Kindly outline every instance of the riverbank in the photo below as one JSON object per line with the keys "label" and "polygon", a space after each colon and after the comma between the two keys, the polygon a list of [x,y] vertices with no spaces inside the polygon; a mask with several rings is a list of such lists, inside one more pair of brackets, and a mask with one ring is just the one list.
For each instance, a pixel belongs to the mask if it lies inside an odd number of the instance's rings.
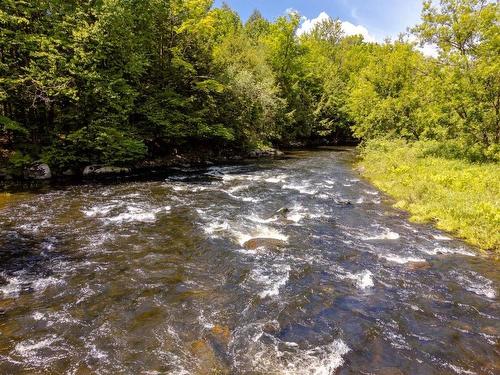
{"label": "riverbank", "polygon": [[179,151],[175,149],[170,153],[161,157],[146,159],[139,162],[127,165],[113,165],[105,164],[79,165],[63,170],[40,161],[32,164],[16,174],[10,174],[6,171],[0,171],[0,194],[7,194],[5,199],[8,199],[8,192],[30,191],[37,188],[41,185],[54,184],[73,184],[88,181],[98,181],[120,179],[151,178],[168,174],[177,169],[204,168],[217,165],[245,163],[252,160],[282,158],[285,152],[269,147],[246,151],[226,150],[222,152],[216,152],[210,149],[186,150]]}
{"label": "riverbank", "polygon": [[463,160],[453,160],[428,155],[429,144],[424,142],[409,144],[403,142],[373,141],[362,149],[359,165],[361,172],[376,186],[394,198],[396,207],[410,212],[412,222],[432,222],[438,228],[461,238],[483,250],[494,252],[496,256],[500,255],[500,200],[500,165],[496,163],[473,164]]}

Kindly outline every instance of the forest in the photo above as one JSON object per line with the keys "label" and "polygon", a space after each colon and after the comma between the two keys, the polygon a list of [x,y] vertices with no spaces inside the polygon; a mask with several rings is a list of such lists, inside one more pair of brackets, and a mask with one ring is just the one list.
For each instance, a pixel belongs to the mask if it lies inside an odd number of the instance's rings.
{"label": "forest", "polygon": [[[33,162],[45,161],[57,173],[70,168],[78,170],[89,164],[129,165],[141,160],[168,155],[173,148],[209,148],[217,152],[320,142],[340,143],[381,138],[401,138],[409,141],[432,140],[444,143],[431,152],[476,161],[498,161],[500,157],[500,57],[499,4],[483,0],[444,0],[437,4],[424,2],[422,22],[395,40],[381,44],[364,42],[362,36],[344,36],[339,20],[332,19],[321,22],[311,32],[298,36],[301,15],[292,12],[273,21],[265,20],[257,10],[245,23],[229,6],[214,9],[212,0],[3,0],[0,6],[0,137],[1,162],[5,172],[16,175]],[[438,57],[425,57],[417,46],[431,43],[439,49]]]}

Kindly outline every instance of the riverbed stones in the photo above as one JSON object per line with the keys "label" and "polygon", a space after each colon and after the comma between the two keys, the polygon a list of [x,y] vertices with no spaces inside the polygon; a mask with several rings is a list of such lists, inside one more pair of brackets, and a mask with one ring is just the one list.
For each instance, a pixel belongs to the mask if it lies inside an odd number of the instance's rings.
{"label": "riverbed stones", "polygon": [[210,331],[211,335],[221,344],[225,345],[226,346],[228,345],[231,338],[231,332],[229,328],[225,326],[217,325],[215,325]]}
{"label": "riverbed stones", "polygon": [[411,262],[407,263],[407,267],[409,270],[416,271],[422,271],[427,270],[431,268],[431,264],[425,261],[421,261],[419,262]]}
{"label": "riverbed stones", "polygon": [[279,249],[285,246],[286,242],[282,240],[273,238],[254,238],[247,241],[243,244],[243,247],[247,250],[255,250],[260,248],[273,249]]}
{"label": "riverbed stones", "polygon": [[47,180],[53,177],[50,168],[47,164],[43,163],[37,163],[32,165],[27,169],[25,173],[26,177],[30,179],[41,180]]}
{"label": "riverbed stones", "polygon": [[500,329],[497,327],[492,326],[488,326],[481,329],[482,334],[483,333],[490,336],[500,336]]}
{"label": "riverbed stones", "polygon": [[190,349],[191,353],[196,359],[198,370],[195,374],[228,374],[229,372],[221,362],[218,357],[216,352],[212,346],[204,340],[199,339],[193,342]]}
{"label": "riverbed stones", "polygon": [[381,369],[376,372],[377,375],[405,375],[405,373],[399,369],[394,367],[386,367]]}
{"label": "riverbed stones", "polygon": [[268,334],[274,335],[279,333],[280,329],[280,325],[278,321],[271,321],[266,323],[265,323],[263,327],[262,326],[262,331]]}
{"label": "riverbed stones", "polygon": [[278,150],[274,149],[268,149],[260,150],[262,149],[257,149],[249,152],[248,157],[254,159],[264,158],[271,157],[277,157],[282,156],[285,154],[284,153]]}
{"label": "riverbed stones", "polygon": [[83,175],[84,176],[107,175],[119,174],[130,173],[130,169],[128,168],[112,166],[91,165],[84,168]]}

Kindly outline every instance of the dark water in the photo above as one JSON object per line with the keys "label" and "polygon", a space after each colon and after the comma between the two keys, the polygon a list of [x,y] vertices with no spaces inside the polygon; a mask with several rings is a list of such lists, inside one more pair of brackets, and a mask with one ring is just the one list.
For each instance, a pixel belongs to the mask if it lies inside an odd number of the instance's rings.
{"label": "dark water", "polygon": [[[214,167],[202,171],[180,170],[166,180],[105,185],[76,186],[28,196],[0,211],[1,230],[0,239],[0,374],[451,374],[500,374],[500,316],[498,264],[428,226],[410,224],[403,214],[393,209],[384,197],[352,170],[353,151],[326,151],[294,153],[290,159],[243,166]],[[268,238],[264,240],[246,242],[253,238]]]}

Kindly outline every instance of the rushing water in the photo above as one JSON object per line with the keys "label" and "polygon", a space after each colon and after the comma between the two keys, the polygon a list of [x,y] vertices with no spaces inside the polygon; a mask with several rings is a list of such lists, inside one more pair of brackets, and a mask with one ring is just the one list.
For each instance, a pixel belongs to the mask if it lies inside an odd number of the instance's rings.
{"label": "rushing water", "polygon": [[0,374],[426,374],[498,374],[500,370],[499,265],[429,226],[410,224],[405,215],[391,208],[386,198],[358,176],[351,166],[353,150],[292,153],[288,159],[240,166],[213,167],[203,170],[178,170],[165,179],[67,187],[30,195],[0,210]]}

